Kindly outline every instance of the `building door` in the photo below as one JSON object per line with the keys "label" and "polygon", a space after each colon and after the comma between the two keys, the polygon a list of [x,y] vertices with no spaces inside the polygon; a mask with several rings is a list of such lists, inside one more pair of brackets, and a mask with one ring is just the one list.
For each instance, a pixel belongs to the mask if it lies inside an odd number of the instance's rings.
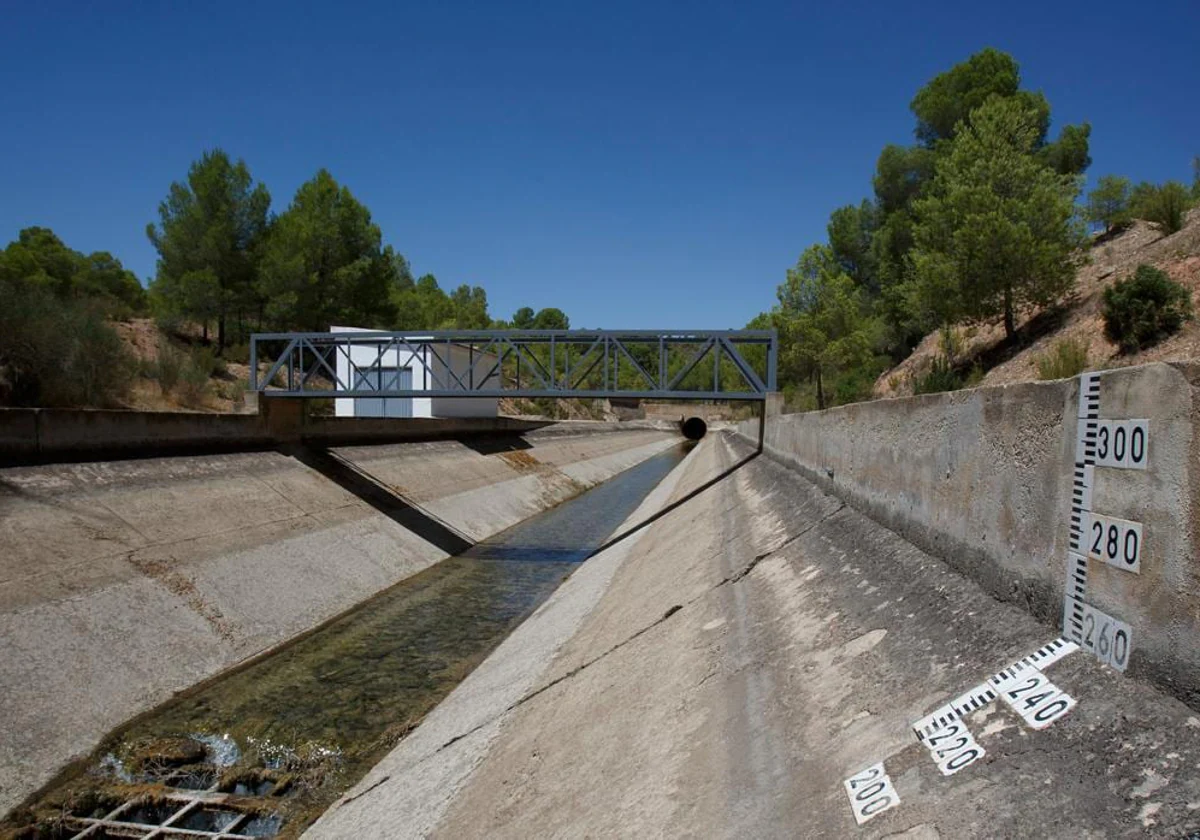
{"label": "building door", "polygon": [[[355,371],[354,389],[370,391],[412,390],[412,367],[404,368],[376,368]],[[412,398],[354,398],[354,417],[380,417],[411,418],[413,414]]]}

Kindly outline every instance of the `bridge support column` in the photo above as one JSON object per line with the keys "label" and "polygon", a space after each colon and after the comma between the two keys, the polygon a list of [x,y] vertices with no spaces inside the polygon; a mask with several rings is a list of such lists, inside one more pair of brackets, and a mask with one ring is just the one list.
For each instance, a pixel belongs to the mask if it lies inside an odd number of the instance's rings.
{"label": "bridge support column", "polygon": [[764,405],[765,416],[769,418],[779,416],[784,413],[784,396],[781,392],[776,391],[767,393]]}
{"label": "bridge support column", "polygon": [[261,426],[278,442],[297,442],[301,440],[306,413],[307,399],[270,397],[258,394],[257,407]]}

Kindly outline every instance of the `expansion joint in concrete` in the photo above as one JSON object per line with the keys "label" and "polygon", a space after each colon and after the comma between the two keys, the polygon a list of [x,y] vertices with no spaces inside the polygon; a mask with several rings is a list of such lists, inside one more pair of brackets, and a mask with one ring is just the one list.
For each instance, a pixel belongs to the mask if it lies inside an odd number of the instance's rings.
{"label": "expansion joint in concrete", "polygon": [[676,604],[669,608],[661,617],[600,654],[570,670],[540,687],[531,691],[505,708],[501,713],[448,740],[429,756],[435,755],[461,740],[469,736],[498,719],[552,688],[573,677],[625,646],[664,622],[682,609],[684,605]]}
{"label": "expansion joint in concrete", "polygon": [[752,561],[736,573],[727,576],[715,585],[713,589],[727,584],[739,582],[752,572],[760,562],[772,556],[785,548],[790,544],[843,510],[846,506],[844,500],[832,511],[788,538],[777,547],[769,551],[755,556]]}

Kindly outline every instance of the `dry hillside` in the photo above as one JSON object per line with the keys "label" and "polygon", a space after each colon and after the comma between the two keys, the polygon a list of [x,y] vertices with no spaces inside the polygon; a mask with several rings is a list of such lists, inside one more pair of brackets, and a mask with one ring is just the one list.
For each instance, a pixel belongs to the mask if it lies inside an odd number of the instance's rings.
{"label": "dry hillside", "polygon": [[[1085,265],[1078,271],[1074,292],[1059,312],[1023,312],[1017,322],[1022,342],[1015,352],[1004,348],[1002,323],[954,328],[961,346],[956,358],[979,361],[986,372],[980,385],[998,385],[1038,379],[1037,360],[1063,338],[1079,339],[1088,346],[1088,364],[1090,369],[1103,369],[1164,360],[1176,360],[1200,357],[1200,319],[1186,323],[1181,331],[1158,345],[1135,354],[1124,355],[1104,337],[1101,314],[1103,289],[1131,274],[1141,262],[1158,267],[1191,290],[1195,309],[1200,314],[1200,208],[1192,210],[1184,229],[1165,237],[1155,227],[1140,221],[1114,237],[1097,239],[1091,248]],[[939,333],[928,334],[911,356],[879,377],[873,389],[876,397],[911,395],[913,377],[922,374],[942,351]]]}
{"label": "dry hillside", "polygon": [[204,389],[191,389],[179,385],[164,394],[158,382],[148,375],[146,368],[152,368],[163,343],[163,334],[152,319],[138,318],[127,321],[115,322],[114,327],[138,363],[138,374],[134,379],[125,408],[141,410],[174,411],[238,412],[244,410],[244,394],[249,377],[249,365],[227,362],[224,375],[210,377]]}

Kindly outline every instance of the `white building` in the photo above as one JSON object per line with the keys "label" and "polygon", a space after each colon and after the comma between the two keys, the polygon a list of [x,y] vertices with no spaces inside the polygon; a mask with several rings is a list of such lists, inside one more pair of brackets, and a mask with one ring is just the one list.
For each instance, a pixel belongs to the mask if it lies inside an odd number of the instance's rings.
{"label": "white building", "polygon": [[[396,389],[422,391],[436,390],[452,381],[446,367],[466,383],[472,362],[475,366],[475,387],[496,387],[499,383],[499,373],[484,379],[495,363],[495,354],[482,354],[465,346],[450,344],[448,355],[444,345],[438,345],[436,354],[430,352],[427,345],[398,345],[381,353],[378,340],[365,340],[359,345],[351,344],[349,354],[339,351],[337,355],[337,374],[341,382],[350,383],[355,390],[383,390]],[[335,414],[339,417],[392,417],[399,418],[422,417],[496,417],[498,412],[498,399],[483,397],[391,397],[387,398],[335,398]],[[362,328],[334,326],[329,330],[333,333],[371,332]]]}

